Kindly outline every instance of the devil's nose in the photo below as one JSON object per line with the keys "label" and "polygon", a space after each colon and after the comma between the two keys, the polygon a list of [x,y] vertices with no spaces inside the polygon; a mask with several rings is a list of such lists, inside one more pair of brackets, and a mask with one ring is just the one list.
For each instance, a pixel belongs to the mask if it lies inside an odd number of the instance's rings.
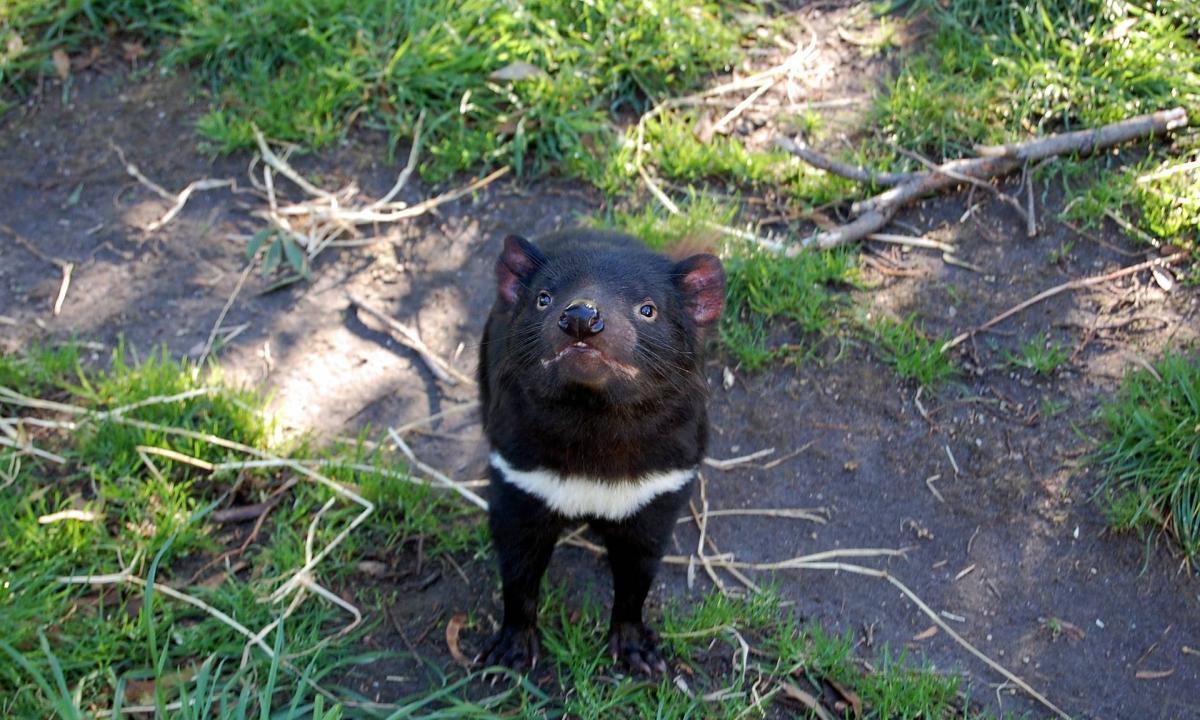
{"label": "devil's nose", "polygon": [[566,333],[581,340],[599,333],[604,329],[604,323],[600,315],[599,310],[593,302],[585,300],[576,300],[567,306],[559,318],[558,325]]}

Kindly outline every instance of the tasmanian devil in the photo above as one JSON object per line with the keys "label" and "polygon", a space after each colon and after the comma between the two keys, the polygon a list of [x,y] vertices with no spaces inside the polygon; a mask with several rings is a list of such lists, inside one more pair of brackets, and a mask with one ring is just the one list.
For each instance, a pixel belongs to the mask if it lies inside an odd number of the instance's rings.
{"label": "tasmanian devil", "polygon": [[705,329],[718,321],[724,302],[725,278],[720,260],[711,254],[697,254],[677,262],[650,251],[632,236],[588,230],[567,230],[531,241],[510,235],[495,266],[499,293],[483,333],[479,379],[484,426],[490,445],[490,525],[503,583],[504,622],[481,656],[486,664],[501,664],[520,669],[534,666],[540,653],[536,621],[539,586],[559,535],[567,525],[586,520],[604,541],[615,586],[608,641],[611,653],[633,669],[647,673],[666,670],[654,632],[643,623],[643,605],[676,520],[689,495],[707,443],[707,385],[702,370]]}

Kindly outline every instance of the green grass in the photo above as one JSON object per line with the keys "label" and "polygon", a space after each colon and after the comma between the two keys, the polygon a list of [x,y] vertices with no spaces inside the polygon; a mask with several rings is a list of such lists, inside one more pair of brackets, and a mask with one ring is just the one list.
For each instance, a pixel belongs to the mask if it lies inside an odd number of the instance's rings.
{"label": "green grass", "polygon": [[[490,707],[491,711],[534,711],[548,717],[619,718],[755,717],[760,712],[800,713],[800,707],[785,700],[779,683],[801,686],[816,695],[825,679],[837,681],[862,699],[866,719],[985,717],[963,707],[962,690],[957,677],[939,675],[928,666],[884,649],[873,661],[879,672],[863,672],[851,635],[831,635],[815,624],[801,625],[775,590],[736,600],[711,591],[698,601],[672,601],[664,609],[660,632],[673,665],[689,668],[680,674],[689,691],[681,692],[672,677],[650,682],[634,678],[613,679],[604,643],[607,620],[605,609],[589,597],[580,608],[567,608],[559,593],[552,591],[542,606],[544,644],[554,689],[547,698],[523,688],[504,705]],[[750,707],[749,688],[757,687],[763,700],[759,708]],[[704,694],[722,691],[725,699],[703,700]],[[755,651],[742,661],[743,641]]]}
{"label": "green grass", "polygon": [[[781,194],[808,209],[860,196],[866,189],[856,183],[814,168],[779,150],[750,150],[737,135],[715,135],[706,141],[699,139],[695,131],[699,113],[695,110],[676,110],[664,112],[646,122],[642,163],[661,178],[690,187],[697,185],[732,193]],[[636,165],[637,128],[630,127],[607,162],[603,175],[595,182],[609,193],[631,192],[641,182]],[[865,150],[849,154],[837,153],[848,162],[872,166],[881,164],[879,158],[870,161]],[[817,122],[806,123],[807,128],[815,129]]]}
{"label": "green grass", "polygon": [[1023,139],[1027,136],[1109,123],[1132,115],[1181,105],[1194,108],[1200,101],[1200,54],[1195,47],[1200,15],[1195,0],[1178,0],[1150,5],[1083,0],[1040,0],[1028,3],[1005,0],[918,0],[914,10],[927,14],[932,24],[921,42],[929,51],[907,55],[888,92],[875,107],[874,117],[880,128],[906,146],[940,157],[969,152],[973,143],[994,143]]}
{"label": "green grass", "polygon": [[[265,502],[293,473],[279,468],[211,472],[154,455],[152,469],[138,452],[141,447],[164,448],[213,464],[247,457],[208,441],[164,433],[157,425],[207,434],[299,459],[334,460],[326,475],[357,487],[380,506],[371,522],[350,535],[316,571],[318,581],[337,588],[354,570],[356,561],[384,546],[397,549],[422,537],[425,555],[480,552],[486,540],[477,513],[439,492],[408,482],[404,468],[353,445],[317,452],[304,443],[291,447],[270,448],[271,429],[254,395],[216,385],[216,389],[174,402],[156,402],[130,410],[122,416],[144,424],[140,427],[93,414],[69,418],[79,426],[62,430],[23,425],[27,440],[66,459],[62,465],[0,448],[0,575],[0,650],[13,662],[0,662],[0,716],[39,716],[45,707],[108,708],[115,696],[132,703],[148,691],[156,702],[175,702],[182,686],[237,704],[245,686],[255,689],[245,700],[254,709],[273,700],[274,689],[261,696],[267,674],[277,675],[279,692],[292,698],[299,681],[289,669],[281,674],[257,651],[247,667],[236,672],[245,639],[225,624],[189,605],[131,583],[99,587],[61,583],[58,576],[115,574],[128,564],[139,578],[150,577],[192,595],[257,630],[272,621],[282,608],[260,600],[304,562],[307,529],[315,514],[333,494],[315,483],[301,482],[287,492],[268,517],[260,540],[237,557],[247,564],[243,571],[222,578],[219,564],[191,579],[204,563],[239,544],[225,537],[230,527],[211,522],[211,513],[221,505]],[[157,354],[135,365],[118,349],[103,372],[87,368],[70,345],[0,356],[0,385],[25,395],[81,406],[91,412],[202,389],[194,368]],[[324,676],[355,660],[341,648],[321,648],[321,639],[347,621],[343,612],[312,598],[287,620],[287,651],[318,664],[312,671]],[[346,502],[334,503],[313,534],[318,548],[330,541],[361,509]],[[63,509],[91,512],[96,520],[38,521]],[[3,414],[42,417],[58,414],[20,409],[1,396]]]}
{"label": "green grass", "polygon": [[863,331],[872,343],[880,359],[892,366],[897,375],[903,379],[915,382],[922,386],[934,388],[957,374],[957,369],[949,355],[940,350],[947,338],[932,338],[921,328],[915,315],[900,320],[884,315],[862,321]]}
{"label": "green grass", "polygon": [[1096,450],[1096,458],[1103,470],[1105,479],[1100,494],[1110,524],[1118,528],[1167,533],[1177,542],[1185,557],[1200,568],[1200,366],[1193,351],[1167,354],[1154,364],[1154,372],[1139,369],[1126,376],[1116,397],[1100,411],[1105,433]]}
{"label": "green grass", "polygon": [[[840,329],[844,327],[848,297],[836,289],[851,286],[855,282],[857,268],[854,254],[844,250],[800,254],[792,258],[783,258],[757,248],[741,247],[725,262],[728,277],[727,308],[722,321],[721,336],[728,350],[745,369],[755,370],[774,358],[790,357],[799,358],[811,357],[823,341],[836,338]],[[784,338],[776,337],[784,330]]]}
{"label": "green grass", "polygon": [[582,218],[583,222],[597,228],[612,228],[628,233],[642,240],[648,246],[657,250],[669,250],[674,247],[694,248],[696,252],[716,250],[724,244],[721,234],[714,226],[734,226],[738,210],[736,204],[723,202],[694,193],[680,205],[680,214],[672,214],[656,203],[633,209],[613,207],[603,216]]}
{"label": "green grass", "polygon": [[284,0],[175,0],[69,3],[28,0],[0,8],[0,48],[11,41],[15,50],[0,67],[0,85],[18,82],[48,69],[51,49],[79,52],[85,43],[102,42],[110,25],[132,35],[170,41],[167,63],[195,65],[215,105],[199,122],[200,133],[223,152],[253,146],[252,122],[273,139],[319,147],[340,138],[352,124],[385,130],[394,142],[411,135],[419,113],[426,112],[424,177],[435,179],[480,166],[510,164],[521,174],[559,168],[574,175],[597,176],[612,137],[612,113],[643,109],[650,100],[690,88],[703,77],[732,60],[740,33],[733,7],[676,0],[600,0],[578,3],[457,0],[448,5],[427,0],[311,0],[301,3]]}
{"label": "green grass", "polygon": [[1016,354],[1006,349],[1000,349],[1006,363],[1013,367],[1029,370],[1040,376],[1050,376],[1070,359],[1070,351],[1059,343],[1048,338],[1045,333],[1041,332],[1024,342]]}

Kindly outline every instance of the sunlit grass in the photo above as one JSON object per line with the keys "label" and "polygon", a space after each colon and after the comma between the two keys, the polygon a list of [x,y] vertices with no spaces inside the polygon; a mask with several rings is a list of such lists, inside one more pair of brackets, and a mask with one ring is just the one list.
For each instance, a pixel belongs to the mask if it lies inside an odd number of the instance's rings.
{"label": "sunlit grass", "polygon": [[1154,364],[1154,370],[1138,369],[1126,376],[1116,397],[1104,406],[1100,414],[1105,433],[1097,448],[1096,457],[1103,469],[1105,480],[1101,493],[1109,522],[1117,528],[1166,532],[1177,542],[1184,555],[1195,564],[1200,556],[1200,366],[1194,352],[1169,353]]}

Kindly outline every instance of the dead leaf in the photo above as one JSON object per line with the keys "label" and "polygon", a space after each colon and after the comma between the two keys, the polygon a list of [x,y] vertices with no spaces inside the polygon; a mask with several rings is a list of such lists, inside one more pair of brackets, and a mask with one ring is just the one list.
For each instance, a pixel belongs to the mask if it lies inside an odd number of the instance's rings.
{"label": "dead leaf", "polygon": [[25,51],[25,45],[20,36],[14,34],[7,39],[6,46],[6,59],[14,59]]}
{"label": "dead leaf", "polygon": [[375,578],[385,577],[389,572],[389,568],[387,564],[379,561],[367,560],[358,562],[357,567],[360,572]]}
{"label": "dead leaf", "polygon": [[1059,624],[1061,628],[1061,632],[1070,639],[1078,641],[1085,639],[1086,633],[1078,626],[1066,621],[1060,619]]}
{"label": "dead leaf", "polygon": [[856,693],[844,687],[839,683],[831,679],[825,679],[850,705],[856,718],[862,717],[862,700]]}
{"label": "dead leaf", "polygon": [[1171,676],[1175,672],[1174,668],[1166,670],[1141,670],[1136,672],[1135,677],[1138,680],[1153,680],[1162,679]]}
{"label": "dead leaf", "polygon": [[1175,287],[1175,280],[1172,274],[1166,268],[1152,267],[1151,271],[1156,283],[1165,292],[1169,292]]}
{"label": "dead leaf", "polygon": [[211,516],[213,521],[220,524],[229,523],[241,523],[256,520],[275,503],[269,502],[248,505],[236,506],[216,511]]}
{"label": "dead leaf", "polygon": [[147,49],[140,43],[135,41],[133,42],[123,42],[122,45],[124,59],[129,62],[132,63],[147,54]]}
{"label": "dead leaf", "polygon": [[706,112],[699,119],[693,127],[693,134],[701,144],[708,144],[716,132],[715,128],[715,124],[711,114]]}
{"label": "dead leaf", "polygon": [[789,683],[780,683],[780,687],[787,696],[801,704],[818,716],[822,720],[834,720],[833,716],[825,709],[813,695]]}
{"label": "dead leaf", "polygon": [[934,625],[915,635],[912,639],[915,641],[923,641],[933,637],[939,632],[938,626]]}
{"label": "dead leaf", "polygon": [[540,68],[525,61],[516,61],[504,67],[491,73],[488,78],[497,81],[518,81],[545,76],[547,74]]}
{"label": "dead leaf", "polygon": [[150,705],[154,703],[155,680],[131,680],[126,682],[125,687],[125,702],[137,705]]}
{"label": "dead leaf", "polygon": [[71,62],[69,57],[66,52],[61,49],[55,49],[52,54],[52,61],[55,68],[56,72],[60,79],[65,81],[71,75]]}
{"label": "dead leaf", "polygon": [[99,46],[92,45],[89,49],[87,56],[76,56],[72,61],[72,69],[77,72],[87,69],[96,63],[101,58],[101,50]]}
{"label": "dead leaf", "polygon": [[1127,36],[1132,29],[1138,22],[1138,17],[1129,17],[1111,28],[1104,34],[1103,39],[1107,41],[1119,40]]}
{"label": "dead leaf", "polygon": [[130,704],[151,705],[155,704],[155,692],[156,686],[160,686],[165,693],[183,684],[191,681],[196,676],[197,668],[194,664],[164,675],[160,679],[132,680],[128,681],[125,686],[125,701]]}
{"label": "dead leaf", "polygon": [[456,663],[466,668],[471,666],[471,662],[462,652],[460,648],[459,641],[460,634],[467,621],[467,617],[465,613],[457,613],[448,622],[446,630],[446,641],[450,654]]}

